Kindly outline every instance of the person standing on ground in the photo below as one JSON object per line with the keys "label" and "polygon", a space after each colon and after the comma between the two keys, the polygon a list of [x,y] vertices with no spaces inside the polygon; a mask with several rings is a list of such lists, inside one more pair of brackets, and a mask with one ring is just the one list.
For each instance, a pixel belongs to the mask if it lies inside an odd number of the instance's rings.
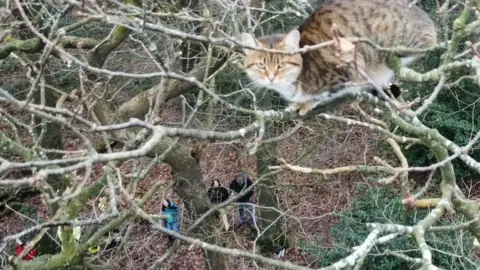
{"label": "person standing on ground", "polygon": [[[162,202],[162,213],[168,217],[165,220],[165,226],[167,229],[178,233],[179,231],[179,223],[178,206],[173,202],[165,198]],[[172,242],[176,239],[172,236],[168,235],[170,242]]]}
{"label": "person standing on ground", "polygon": [[[211,184],[211,186],[208,190],[208,196],[212,204],[219,204],[229,199],[229,193],[227,189],[228,188],[223,187],[218,180],[213,180]],[[228,231],[230,227],[228,221],[228,219],[224,208],[222,208],[217,210],[224,224],[226,232],[227,231]]]}
{"label": "person standing on ground", "polygon": [[[245,215],[245,211],[250,218],[248,223],[253,230],[255,227],[255,209],[254,205],[250,201],[254,193],[253,189],[252,189],[238,199],[237,202],[239,205],[238,211],[239,210],[240,221],[238,225],[239,226],[243,225],[246,220]],[[253,181],[243,172],[230,183],[230,189],[234,192],[238,194],[252,185]]]}

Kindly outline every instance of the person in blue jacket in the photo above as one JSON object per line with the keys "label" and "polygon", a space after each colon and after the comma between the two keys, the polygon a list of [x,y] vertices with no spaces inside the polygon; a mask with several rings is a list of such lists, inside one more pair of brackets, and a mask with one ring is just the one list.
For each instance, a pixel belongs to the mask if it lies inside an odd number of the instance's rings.
{"label": "person in blue jacket", "polygon": [[[164,224],[167,229],[178,233],[179,231],[179,210],[177,205],[173,202],[165,198],[162,202],[162,210],[163,214],[167,216],[167,217],[164,222]],[[174,240],[174,237],[169,235],[168,237],[171,242],[175,241]]]}

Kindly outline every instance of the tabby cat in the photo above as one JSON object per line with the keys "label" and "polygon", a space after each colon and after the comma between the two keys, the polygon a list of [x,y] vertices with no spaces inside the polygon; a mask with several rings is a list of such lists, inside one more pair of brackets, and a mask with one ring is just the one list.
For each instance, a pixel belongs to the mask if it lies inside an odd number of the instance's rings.
{"label": "tabby cat", "polygon": [[[366,79],[359,74],[360,69],[378,86],[383,87],[394,81],[394,73],[387,65],[388,53],[379,52],[369,45],[359,42],[355,46],[355,65],[345,65],[339,57],[334,45],[302,54],[286,55],[245,49],[244,68],[249,78],[254,84],[274,90],[292,103],[287,110],[299,111],[299,115],[304,115],[309,111],[328,99],[332,99],[347,92],[369,91],[375,95],[374,86],[365,83]],[[247,33],[242,33],[242,43],[249,46],[283,50],[296,50],[306,45],[312,45],[340,38],[358,37],[366,38],[383,47],[403,46],[409,48],[429,48],[437,45],[437,36],[434,24],[425,11],[416,6],[408,7],[408,0],[327,0],[298,28],[286,34],[275,34],[257,38]],[[399,56],[402,66],[407,66],[422,56],[418,54],[404,54]],[[337,28],[336,37],[332,29],[334,23]]]}

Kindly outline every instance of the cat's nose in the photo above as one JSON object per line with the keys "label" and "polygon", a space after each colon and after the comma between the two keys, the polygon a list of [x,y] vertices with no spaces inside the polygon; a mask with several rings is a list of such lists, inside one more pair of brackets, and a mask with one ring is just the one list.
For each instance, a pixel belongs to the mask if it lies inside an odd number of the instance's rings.
{"label": "cat's nose", "polygon": [[272,81],[273,83],[273,79],[274,80],[276,76],[274,75],[268,75],[267,77],[271,83]]}

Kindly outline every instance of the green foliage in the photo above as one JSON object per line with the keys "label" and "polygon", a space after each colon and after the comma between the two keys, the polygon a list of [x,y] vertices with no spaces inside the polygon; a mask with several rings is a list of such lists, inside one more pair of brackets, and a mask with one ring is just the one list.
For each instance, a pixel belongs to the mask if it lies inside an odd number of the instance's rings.
{"label": "green foliage", "polygon": [[[479,113],[476,107],[479,105],[480,95],[478,94],[480,90],[479,86],[469,78],[463,77],[472,72],[465,68],[450,73],[449,81],[450,85],[443,88],[438,97],[425,113],[419,119],[427,126],[438,131],[448,139],[460,146],[466,145],[478,129],[480,122]],[[434,155],[426,148],[420,145],[416,145],[404,152],[412,166],[423,166],[436,162]],[[429,97],[437,83],[413,83],[403,82],[402,87],[409,90],[409,93],[404,96],[408,100],[412,100],[418,96],[423,100]],[[437,68],[443,61],[442,57],[443,51],[428,54],[412,68],[420,72],[425,72]],[[449,19],[445,21],[436,20],[439,32],[439,38],[443,41],[445,37],[443,28],[446,26],[451,29],[454,19],[458,16],[461,9],[458,9],[451,13]],[[458,178],[473,178],[475,173],[460,161],[456,160],[453,162],[456,169],[456,174]],[[433,0],[427,0],[422,5],[434,18],[437,8],[437,3]],[[471,154],[475,158],[480,158],[480,151],[474,148]],[[465,49],[461,45],[460,50]]]}
{"label": "green foliage", "polygon": [[[478,129],[480,122],[479,111],[476,107],[480,104],[479,86],[469,79],[462,79],[455,85],[451,87],[443,89],[437,99],[420,119],[426,126],[437,130],[448,139],[460,146],[466,145]],[[412,166],[420,166],[436,162],[433,154],[424,147],[417,145],[404,152]],[[425,99],[430,95],[436,84],[428,83],[404,83],[402,86],[410,92],[404,96],[407,100],[412,100],[417,97],[421,97]],[[436,68],[440,63],[440,53],[435,54],[431,53],[416,69],[422,71],[430,70]],[[474,172],[467,168],[463,163],[456,160],[454,164],[456,168],[456,173],[459,178],[466,177],[472,177]],[[452,74],[451,82],[460,79],[463,75],[468,74],[467,70],[460,70]],[[471,153],[474,158],[480,157],[480,152],[476,149]]]}
{"label": "green foliage", "polygon": [[[364,241],[368,234],[365,223],[393,223],[405,225],[414,225],[426,215],[427,211],[414,211],[406,210],[401,203],[401,195],[393,188],[378,188],[362,187],[358,189],[359,199],[352,204],[349,210],[337,214],[340,220],[339,224],[333,227],[329,231],[333,237],[336,247],[332,249],[321,247],[320,241],[315,245],[306,246],[306,250],[315,258],[320,257],[317,267],[324,267],[344,258],[353,252],[351,248],[360,245]],[[478,264],[474,258],[472,248],[473,240],[469,232],[445,232],[427,233],[426,238],[428,245],[432,248],[432,252],[434,264],[444,269],[478,269]],[[376,270],[391,269],[417,269],[419,266],[384,254],[388,250],[419,258],[420,254],[418,247],[413,237],[407,236],[401,236],[389,242],[374,247],[365,260],[362,269]],[[446,225],[462,221],[458,220],[442,220],[440,225]]]}

